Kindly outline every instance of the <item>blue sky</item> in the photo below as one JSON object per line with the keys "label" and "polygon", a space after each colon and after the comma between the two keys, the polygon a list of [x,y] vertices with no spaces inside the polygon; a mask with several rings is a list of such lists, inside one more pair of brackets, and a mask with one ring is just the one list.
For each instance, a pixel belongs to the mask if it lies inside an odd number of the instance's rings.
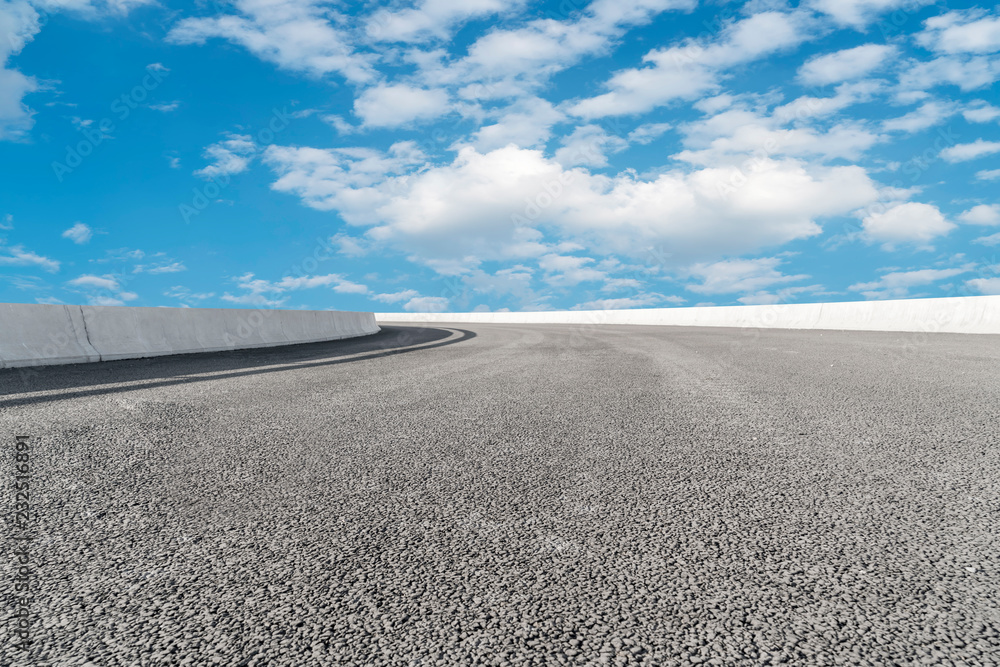
{"label": "blue sky", "polygon": [[699,2],[692,0],[426,0],[386,3],[251,0],[162,3],[146,0],[0,0],[0,301],[148,306],[263,307],[395,311],[537,310],[781,303],[1000,294],[1000,12],[988,4],[891,0]]}

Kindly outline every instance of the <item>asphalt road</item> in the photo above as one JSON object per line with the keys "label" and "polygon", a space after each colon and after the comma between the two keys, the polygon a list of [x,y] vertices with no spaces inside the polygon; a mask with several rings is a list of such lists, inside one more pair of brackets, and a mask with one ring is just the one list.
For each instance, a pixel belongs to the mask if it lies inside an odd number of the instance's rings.
{"label": "asphalt road", "polygon": [[[8,538],[13,534],[14,435],[30,435],[32,526],[30,652],[16,648],[10,624],[0,643],[0,665],[314,665],[743,664],[996,665],[1000,656],[1000,337],[562,325],[437,325],[433,328],[391,327],[371,338],[290,348],[0,372],[0,465]],[[18,568],[8,539],[0,566],[0,590],[9,594]]]}

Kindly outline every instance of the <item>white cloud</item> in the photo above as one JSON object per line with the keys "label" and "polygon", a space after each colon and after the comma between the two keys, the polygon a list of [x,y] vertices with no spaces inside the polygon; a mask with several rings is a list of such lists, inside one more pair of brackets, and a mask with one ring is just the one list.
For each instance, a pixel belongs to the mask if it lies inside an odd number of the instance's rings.
{"label": "white cloud", "polygon": [[1000,245],[1000,232],[994,234],[974,239],[973,243],[989,246],[993,246]]}
{"label": "white cloud", "polygon": [[977,278],[966,281],[966,285],[984,295],[1000,295],[1000,277],[994,277],[992,278]]}
{"label": "white cloud", "polygon": [[338,293],[367,293],[367,287],[350,281],[338,274],[330,274],[322,276],[312,276],[286,277],[274,284],[274,291],[294,290],[328,286]]}
{"label": "white cloud", "polygon": [[314,148],[269,146],[265,153],[265,160],[281,177],[272,186],[276,191],[297,193],[309,207],[324,210],[339,210],[351,224],[363,224],[373,222],[378,219],[377,207],[386,203],[388,196],[395,191],[405,191],[409,183],[404,175],[412,169],[423,165],[427,159],[412,142],[400,142],[392,145],[387,153],[365,148],[320,149]]}
{"label": "white cloud", "polygon": [[430,297],[423,296],[410,299],[404,306],[404,310],[411,312],[434,313],[443,312],[448,309],[449,301],[446,297]]}
{"label": "white cloud", "polygon": [[971,143],[963,144],[959,144],[947,148],[941,151],[941,157],[947,161],[952,163],[976,159],[983,156],[990,155],[1000,152],[1000,142],[985,141],[982,139],[978,139]]}
{"label": "white cloud", "polygon": [[931,100],[914,111],[899,117],[884,121],[882,126],[885,131],[900,131],[908,133],[915,133],[929,128],[939,123],[954,114],[956,110],[954,105]]}
{"label": "white cloud", "polygon": [[169,103],[151,104],[149,108],[156,111],[167,113],[174,111],[180,106],[180,101],[175,100]]}
{"label": "white cloud", "polygon": [[428,264],[435,259],[453,271],[476,264],[465,260],[510,259],[529,253],[536,257],[538,244],[524,236],[526,227],[547,227],[576,242],[605,254],[616,252],[640,254],[651,245],[669,245],[678,258],[747,253],[755,249],[817,235],[821,230],[815,219],[848,213],[876,199],[876,188],[863,169],[857,166],[815,167],[793,160],[763,159],[748,173],[736,166],[668,171],[646,179],[628,171],[612,176],[595,175],[580,167],[567,170],[538,151],[510,146],[483,154],[465,146],[450,164],[410,170],[415,164],[370,152],[365,153],[373,168],[362,173],[343,154],[348,149],[270,148],[266,159],[280,177],[272,188],[298,195],[309,207],[337,211],[349,224],[369,226],[368,238],[396,245]]}
{"label": "white cloud", "polygon": [[0,230],[9,230],[13,229],[13,216],[10,214],[5,214],[1,220],[0,218]]}
{"label": "white cloud", "polygon": [[86,274],[66,282],[69,287],[80,288],[88,297],[88,302],[92,305],[119,306],[123,305],[127,302],[136,300],[139,296],[133,292],[125,291],[116,276],[109,274],[101,276]]}
{"label": "white cloud", "polygon": [[[631,297],[610,298],[593,300],[574,306],[571,310],[621,310],[654,306],[661,305],[665,302],[670,302],[677,303],[676,297],[666,297],[660,294],[647,293]],[[683,302],[683,298],[679,301]]]}
{"label": "white cloud", "polygon": [[412,289],[409,289],[394,293],[387,293],[375,294],[371,296],[372,299],[384,303],[395,303],[403,301],[407,301],[420,295],[417,291]]}
{"label": "white cloud", "polygon": [[781,257],[724,260],[712,263],[700,263],[689,267],[686,274],[702,282],[688,285],[687,290],[702,294],[723,294],[745,292],[755,292],[772,285],[800,281],[810,277],[804,274],[794,275],[783,275],[777,268],[783,261]]}
{"label": "white cloud", "polygon": [[885,243],[886,249],[891,249],[897,243],[925,244],[935,238],[949,233],[956,226],[946,220],[937,207],[922,203],[908,202],[894,205],[882,212],[873,212],[863,219],[863,228],[865,237],[872,241]]}
{"label": "white cloud", "polygon": [[122,300],[114,297],[106,296],[95,296],[89,298],[89,304],[96,306],[124,306],[125,302]]}
{"label": "white cloud", "polygon": [[899,9],[908,10],[930,4],[935,0],[812,0],[808,5],[828,15],[838,24],[860,29],[883,13]]}
{"label": "white cloud", "polygon": [[365,239],[352,237],[345,233],[339,233],[329,239],[332,243],[336,243],[339,247],[338,252],[349,257],[358,257],[366,255],[369,251],[369,246]]}
{"label": "white cloud", "polygon": [[175,25],[167,36],[167,41],[176,44],[203,44],[211,38],[221,38],[242,46],[259,58],[290,70],[320,76],[335,72],[356,83],[365,83],[375,76],[371,66],[372,56],[354,52],[349,35],[329,21],[331,10],[321,2],[310,0],[285,0],[281,1],[235,0],[233,5],[238,13],[211,17],[191,17],[183,19]]}
{"label": "white cloud", "polygon": [[[578,22],[564,22],[545,19],[532,22],[518,29],[492,31],[481,37],[469,47],[467,56],[442,74],[467,82],[471,81],[515,79],[525,75],[535,80],[554,73],[573,63],[583,54],[600,50],[607,45],[608,39],[599,33],[585,28]],[[478,97],[473,90],[467,90],[465,96]]]}
{"label": "white cloud", "polygon": [[486,152],[512,144],[524,148],[541,147],[551,138],[551,127],[565,119],[564,114],[559,111],[548,101],[532,96],[520,100],[503,111],[497,123],[480,127],[474,134],[471,143],[481,152]]}
{"label": "white cloud", "polygon": [[88,225],[78,222],[62,233],[62,237],[70,240],[77,244],[86,244],[92,237],[92,230]]}
{"label": "white cloud", "polygon": [[0,140],[17,140],[22,139],[34,124],[33,112],[26,107],[22,101],[25,95],[38,89],[34,79],[25,76],[16,70],[0,68]]}
{"label": "white cloud", "polygon": [[623,70],[613,75],[606,85],[611,91],[591,98],[582,100],[568,108],[571,113],[589,119],[606,116],[642,113],[675,100],[692,100],[718,87],[717,77],[709,68],[697,66],[684,67],[670,61],[677,53],[673,52],[651,52],[642,59],[651,66],[638,69]]}
{"label": "white cloud", "polygon": [[563,138],[561,142],[563,146],[555,152],[554,159],[565,167],[581,166],[604,167],[608,165],[606,154],[610,152],[620,152],[628,147],[628,142],[621,138],[607,133],[604,129],[597,125],[584,125],[576,128],[572,134]]}
{"label": "white cloud", "polygon": [[583,282],[602,281],[607,277],[605,273],[588,265],[594,263],[593,258],[561,255],[552,253],[539,258],[539,266],[546,274],[543,278],[545,282],[554,287],[572,287]]}
{"label": "white cloud", "polygon": [[44,290],[49,289],[50,285],[40,277],[29,275],[4,275],[0,277],[5,279],[15,288],[19,290],[30,291]]}
{"label": "white cloud", "polygon": [[943,269],[924,269],[900,272],[896,271],[885,274],[875,281],[851,285],[848,290],[859,292],[869,299],[907,298],[910,288],[933,284],[933,283],[968,272],[971,267],[967,266],[961,268]]}
{"label": "white cloud", "polygon": [[707,115],[712,115],[732,106],[738,98],[727,93],[722,93],[714,96],[704,98],[692,103],[692,107]]}
{"label": "white cloud", "polygon": [[332,288],[334,292],[342,294],[369,294],[369,289],[365,285],[353,282],[342,277]]}
{"label": "white cloud", "polygon": [[627,27],[646,23],[658,13],[674,10],[689,11],[697,4],[692,0],[596,0],[567,20],[539,19],[515,29],[490,31],[469,46],[467,56],[452,64],[446,65],[429,60],[422,66],[422,76],[434,82],[462,85],[461,95],[467,99],[488,99],[500,97],[519,97],[536,88],[554,74],[573,64],[586,55],[606,52],[611,44],[624,33]]}
{"label": "white cloud", "polygon": [[119,284],[116,278],[110,275],[101,276],[91,275],[83,275],[67,282],[69,285],[79,287],[88,287],[113,291],[118,290]]}
{"label": "white cloud", "polygon": [[187,270],[187,268],[182,262],[173,262],[168,264],[152,267],[146,270],[147,273],[156,275],[160,274],[164,274],[182,272]]}
{"label": "white cloud", "polygon": [[66,11],[77,14],[81,18],[92,20],[97,20],[105,16],[111,15],[123,16],[136,7],[154,3],[154,0],[37,0],[36,5],[48,12]]}
{"label": "white cloud", "polygon": [[348,293],[367,294],[369,290],[366,286],[350,281],[338,274],[330,274],[322,276],[312,276],[286,277],[273,285],[272,290],[279,291],[305,289],[330,286],[336,293]]}
{"label": "white cloud", "polygon": [[962,12],[954,11],[927,19],[924,31],[916,36],[917,43],[935,51],[951,54],[962,53],[992,53],[1000,51],[1000,17],[983,16],[979,9]]}
{"label": "white cloud", "polygon": [[639,280],[632,278],[613,278],[607,280],[601,290],[601,291],[614,292],[625,290],[636,290],[641,289],[643,285]]}
{"label": "white cloud", "polygon": [[827,85],[861,78],[873,71],[890,63],[898,53],[894,46],[875,44],[867,44],[810,58],[798,71],[798,78],[808,85]]}
{"label": "white cloud", "polygon": [[286,302],[287,298],[275,298],[285,292],[322,287],[329,287],[336,293],[368,294],[370,290],[365,286],[351,281],[339,274],[331,274],[319,276],[285,276],[281,280],[274,282],[256,278],[253,273],[247,273],[235,279],[236,283],[246,293],[235,296],[227,292],[223,294],[222,299],[235,303],[264,306],[280,306]]}
{"label": "white cloud", "polygon": [[21,245],[4,248],[0,248],[0,266],[4,265],[15,266],[36,266],[48,272],[54,273],[58,271],[60,267],[60,262],[37,254],[27,250]]}
{"label": "white cloud", "polygon": [[403,84],[389,85],[383,84],[364,91],[354,102],[354,113],[363,120],[364,125],[371,127],[398,127],[417,120],[428,120],[436,118],[448,112],[449,108],[449,98],[446,91],[439,89],[424,89]]}
{"label": "white cloud", "polygon": [[645,145],[650,143],[672,128],[671,123],[649,123],[641,125],[629,133],[628,138],[629,142],[641,145]]}
{"label": "white cloud", "polygon": [[609,92],[577,102],[568,109],[571,113],[586,118],[642,113],[675,100],[692,100],[717,88],[723,70],[800,44],[809,34],[801,14],[775,12],[762,12],[728,25],[716,41],[703,44],[696,42],[648,52],[642,60],[650,66],[619,71],[605,84]]}
{"label": "white cloud", "polygon": [[8,60],[22,50],[26,43],[30,42],[40,30],[40,22],[38,12],[29,3],[22,0],[0,3],[0,141],[22,139],[33,125],[33,113],[23,102],[24,97],[38,89],[38,84],[34,78],[26,76],[16,69],[7,69]]}
{"label": "white cloud", "polygon": [[986,181],[995,180],[1000,180],[1000,169],[995,169],[993,170],[982,170],[976,173],[977,180],[982,180]]}
{"label": "white cloud", "polygon": [[587,8],[589,15],[595,23],[599,24],[621,26],[628,26],[644,24],[654,15],[666,11],[692,11],[697,4],[695,0],[593,0]]}
{"label": "white cloud", "polygon": [[531,287],[535,270],[522,264],[517,264],[507,268],[501,269],[492,274],[480,269],[473,269],[462,275],[461,279],[464,285],[478,294],[490,293],[500,296],[509,295],[518,300],[522,309],[535,310],[544,309],[546,300],[550,297],[538,293]]}
{"label": "white cloud", "polygon": [[337,130],[338,134],[346,136],[358,132],[359,128],[349,123],[340,115],[323,115],[320,119],[332,126]]}
{"label": "white cloud", "polygon": [[958,86],[962,91],[969,91],[989,86],[1000,77],[1000,58],[980,56],[942,56],[926,62],[910,60],[904,63],[899,82],[900,90],[904,97],[907,93],[911,94],[915,91],[925,91],[935,86],[946,84]]}
{"label": "white cloud", "polygon": [[4,39],[0,41],[0,55],[5,59],[9,56],[19,54],[24,46],[34,38],[40,28],[38,12],[28,3],[14,0],[4,3],[0,8],[0,34],[4,35]]}
{"label": "white cloud", "polygon": [[730,100],[721,110],[696,121],[683,124],[678,128],[684,136],[683,145],[687,148],[673,158],[703,165],[742,164],[744,169],[750,169],[761,159],[785,155],[801,157],[842,158],[855,161],[872,146],[885,139],[857,121],[845,121],[818,126],[817,121],[853,104],[869,100],[881,86],[876,82],[842,83],[831,97],[802,96],[775,108],[771,114],[766,113],[764,104],[756,100],[738,101]]}
{"label": "white cloud", "polygon": [[773,292],[765,291],[761,291],[738,298],[737,301],[745,305],[770,305],[788,302],[798,295],[805,292],[816,293],[822,289],[822,285],[811,285],[807,286],[793,286],[780,289]]}
{"label": "white cloud", "polygon": [[[672,157],[701,166],[744,163],[745,168],[752,169],[755,163],[785,155],[799,157],[821,157],[825,159],[843,158],[854,161],[873,145],[880,141],[881,137],[857,123],[844,122],[822,129],[803,126],[788,128],[782,126],[801,114],[790,110],[802,102],[797,100],[789,105],[777,108],[774,115],[765,117],[740,106],[733,107],[709,118],[682,125],[680,129],[685,134],[684,145],[688,148]],[[819,106],[813,108],[813,112],[819,112]]]}
{"label": "white cloud", "polygon": [[278,307],[287,302],[288,298],[272,299],[260,293],[247,293],[239,295],[233,295],[226,291],[220,298],[225,301],[241,305],[247,305],[261,307]]}
{"label": "white cloud", "polygon": [[120,248],[106,251],[107,257],[96,261],[100,263],[115,262],[123,262],[142,260],[146,255],[144,251],[140,249],[131,250],[127,248]]}
{"label": "white cloud", "polygon": [[247,170],[257,150],[257,146],[249,135],[243,135],[228,133],[226,139],[206,147],[203,153],[204,157],[213,160],[212,164],[194,172],[197,175],[210,179],[240,173]]}
{"label": "white cloud", "polygon": [[732,23],[723,30],[721,38],[716,42],[703,47],[696,46],[695,61],[718,67],[723,67],[750,62],[801,44],[810,34],[808,15],[804,13],[771,11],[764,11]]}
{"label": "white cloud", "polygon": [[435,39],[446,39],[455,26],[471,19],[513,12],[519,10],[526,0],[422,0],[417,7],[409,8],[396,11],[383,10],[369,17],[366,27],[367,34],[371,39],[380,41],[419,42]]}
{"label": "white cloud", "polygon": [[216,296],[214,292],[195,293],[186,287],[182,286],[174,286],[164,292],[164,296],[177,299],[185,304],[198,303]]}
{"label": "white cloud", "polygon": [[[880,80],[863,80],[863,81],[843,83],[835,87],[835,95],[823,97],[802,96],[775,108],[773,114],[773,119],[783,124],[798,122],[812,121],[830,116],[852,105],[869,101],[884,87]],[[741,105],[736,109],[743,109]]]}
{"label": "white cloud", "polygon": [[995,107],[982,100],[974,100],[971,105],[962,111],[963,116],[968,122],[983,123],[987,123],[1000,117],[1000,108]]}
{"label": "white cloud", "polygon": [[1000,204],[984,205],[975,206],[959,215],[957,219],[970,224],[991,226],[1000,224]]}

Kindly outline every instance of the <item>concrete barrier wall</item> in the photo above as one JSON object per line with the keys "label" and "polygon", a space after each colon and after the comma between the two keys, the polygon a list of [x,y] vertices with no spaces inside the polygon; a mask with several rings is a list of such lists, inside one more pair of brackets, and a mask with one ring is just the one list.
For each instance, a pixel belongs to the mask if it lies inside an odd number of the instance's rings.
{"label": "concrete barrier wall", "polygon": [[100,361],[100,355],[88,341],[82,312],[78,306],[51,305],[0,304],[0,366],[7,367],[54,363],[76,363]]}
{"label": "concrete barrier wall", "polygon": [[0,304],[0,368],[90,362],[200,352],[207,352],[334,340],[372,334],[379,332],[373,313],[358,312],[160,308],[11,304]]}
{"label": "concrete barrier wall", "polygon": [[801,304],[644,309],[624,310],[457,313],[375,313],[378,322],[526,323],[596,324],[617,324],[843,330],[1000,334],[1000,296],[979,296],[877,301]]}

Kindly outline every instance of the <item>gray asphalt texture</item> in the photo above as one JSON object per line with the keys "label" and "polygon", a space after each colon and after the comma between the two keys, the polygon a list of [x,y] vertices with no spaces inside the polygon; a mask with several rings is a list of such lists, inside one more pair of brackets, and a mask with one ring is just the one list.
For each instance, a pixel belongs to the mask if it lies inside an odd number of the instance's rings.
{"label": "gray asphalt texture", "polygon": [[[0,372],[0,426],[5,507],[12,506],[13,434],[30,434],[34,509],[32,648],[24,654],[5,631],[0,663],[19,665],[486,665],[1000,664],[1000,336],[603,326],[468,325],[394,326],[371,338],[287,348]],[[9,594],[15,563],[0,559],[0,588]]]}

